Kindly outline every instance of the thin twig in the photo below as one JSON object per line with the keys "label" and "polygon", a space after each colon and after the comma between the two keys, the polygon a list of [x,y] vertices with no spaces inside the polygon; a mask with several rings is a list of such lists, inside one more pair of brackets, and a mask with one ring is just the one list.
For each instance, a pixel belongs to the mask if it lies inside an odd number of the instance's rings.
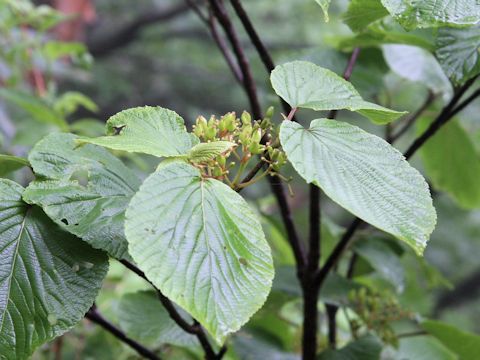
{"label": "thin twig", "polygon": [[186,332],[195,335],[199,341],[205,353],[206,359],[211,360],[218,360],[222,358],[226,350],[221,349],[217,355],[209,342],[203,329],[197,321],[190,325],[180,314],[176,309],[174,305],[146,276],[143,272],[133,264],[126,260],[118,260],[127,268],[152,285],[156,290],[160,300],[171,318],[176,324]]}
{"label": "thin twig", "polygon": [[[261,39],[255,29],[248,15],[242,6],[241,1],[237,0],[230,0],[231,4],[235,11],[249,37],[251,42],[254,46],[258,53],[260,58],[266,69],[270,73],[274,69],[275,65],[273,60],[269,52]],[[290,110],[290,106],[287,102],[280,98],[281,103],[284,110],[287,114]]]}
{"label": "thin twig", "polygon": [[390,143],[394,143],[397,140],[410,129],[410,128],[415,122],[434,101],[435,101],[436,97],[433,92],[429,91],[427,98],[418,110],[406,117],[403,123],[403,126],[393,134],[386,140]]}
{"label": "thin twig", "polygon": [[128,345],[133,349],[139,354],[148,359],[155,360],[160,360],[160,357],[150,350],[141,344],[134,340],[130,338],[122,331],[103,317],[98,311],[94,305],[84,317],[100,326],[113,335],[122,342]]}
{"label": "thin twig", "polygon": [[222,2],[217,0],[208,0],[213,13],[223,28],[227,37],[228,38],[238,62],[238,64],[243,74],[243,82],[242,82],[249,100],[253,115],[255,119],[260,119],[262,118],[260,106],[255,83],[251,72],[249,62],[244,52],[237,34],[226,10]]}

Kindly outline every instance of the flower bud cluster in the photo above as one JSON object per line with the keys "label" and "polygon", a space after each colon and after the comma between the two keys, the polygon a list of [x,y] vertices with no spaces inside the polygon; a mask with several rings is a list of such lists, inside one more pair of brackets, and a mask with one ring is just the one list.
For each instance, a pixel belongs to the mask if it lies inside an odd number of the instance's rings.
{"label": "flower bud cluster", "polygon": [[[395,346],[399,343],[392,326],[392,322],[413,318],[413,314],[403,309],[395,298],[387,292],[381,293],[370,290],[364,287],[354,290],[349,293],[349,299],[350,305],[357,315],[359,319],[367,329],[375,331],[380,338],[385,342]],[[354,319],[351,323],[353,332],[357,332],[361,328],[361,324]]]}
{"label": "flower bud cluster", "polygon": [[[248,112],[244,111],[239,118],[235,112],[230,112],[218,118],[212,115],[208,120],[203,116],[198,116],[193,127],[193,133],[203,142],[228,141],[236,144],[231,151],[218,156],[214,159],[205,164],[201,164],[206,168],[208,175],[227,182],[231,185],[238,186],[241,179],[242,174],[250,160],[255,155],[261,155],[261,160],[269,164],[267,171],[269,175],[275,175],[286,162],[286,157],[283,151],[278,148],[278,140],[273,141],[272,136],[275,132],[271,119],[275,110],[271,106],[266,112],[265,118],[258,120],[254,120]],[[229,180],[228,175],[231,169],[238,165],[234,181]],[[231,157],[235,157],[234,161],[230,161]]]}

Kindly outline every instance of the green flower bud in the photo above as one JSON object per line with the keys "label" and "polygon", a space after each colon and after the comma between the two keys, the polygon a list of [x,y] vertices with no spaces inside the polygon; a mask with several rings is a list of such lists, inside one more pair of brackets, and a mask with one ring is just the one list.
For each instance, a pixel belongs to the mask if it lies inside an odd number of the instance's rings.
{"label": "green flower bud", "polygon": [[271,119],[273,117],[274,113],[274,108],[275,107],[271,106],[266,110],[265,119]]}
{"label": "green flower bud", "polygon": [[251,116],[248,112],[244,111],[243,112],[241,116],[241,119],[242,123],[244,126],[251,125],[252,119],[251,120]]}

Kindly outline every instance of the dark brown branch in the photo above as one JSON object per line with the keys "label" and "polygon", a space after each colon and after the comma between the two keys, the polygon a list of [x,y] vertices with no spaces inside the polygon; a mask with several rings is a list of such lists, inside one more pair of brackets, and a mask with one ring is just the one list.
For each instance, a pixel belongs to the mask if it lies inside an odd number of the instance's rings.
{"label": "dark brown branch", "polygon": [[95,306],[93,306],[84,317],[97,324],[113,335],[122,342],[128,345],[133,349],[139,354],[144,357],[148,359],[155,360],[160,360],[159,356],[136,341],[130,338],[122,331],[103,317],[97,310]]}
{"label": "dark brown branch", "polygon": [[[430,125],[425,132],[418,137],[407,150],[404,155],[407,160],[432,136],[460,110],[456,111],[455,112],[454,108],[465,93],[471,86],[475,82],[476,78],[472,78],[463,85],[455,94],[449,103],[444,107],[442,111],[434,121]],[[474,97],[467,102],[462,103],[462,109],[470,103],[476,97]]]}
{"label": "dark brown branch", "polygon": [[222,2],[217,0],[208,0],[213,13],[221,25],[231,45],[243,75],[243,81],[242,83],[249,100],[252,113],[255,119],[262,119],[261,109],[258,98],[256,87],[250,68],[249,62],[244,52],[237,34],[226,10]]}
{"label": "dark brown branch", "polygon": [[326,309],[327,318],[328,330],[328,340],[330,348],[334,349],[336,348],[337,338],[337,328],[336,317],[338,310],[338,306],[327,304],[325,305]]}
{"label": "dark brown branch", "polygon": [[208,21],[208,25],[210,29],[211,34],[215,42],[222,53],[223,56],[235,78],[239,83],[243,83],[244,81],[243,75],[238,65],[232,55],[230,50],[223,37],[219,34],[215,18],[212,13]]}
{"label": "dark brown branch", "polygon": [[209,342],[203,329],[199,323],[195,321],[193,324],[189,324],[180,314],[176,309],[174,305],[146,276],[143,272],[133,264],[126,260],[120,260],[121,263],[130,270],[151,284],[156,290],[162,305],[164,306],[172,320],[181,328],[186,332],[195,335],[199,341],[204,351],[207,360],[218,360],[222,358],[226,350],[223,346],[217,355]]}
{"label": "dark brown branch", "polygon": [[96,40],[92,40],[87,43],[88,50],[93,56],[98,58],[107,55],[113,51],[130,43],[136,39],[140,33],[145,27],[159,22],[172,20],[179,16],[188,13],[189,5],[181,3],[183,4],[176,5],[166,10],[154,10],[144,13],[123,27],[113,33],[103,36]]}
{"label": "dark brown branch", "polygon": [[416,111],[408,116],[403,122],[403,126],[387,139],[388,143],[393,143],[397,140],[410,129],[410,128],[415,122],[434,101],[435,101],[436,97],[433,92],[429,91],[428,95],[426,99],[420,108]]}
{"label": "dark brown branch", "polygon": [[[261,39],[255,29],[248,15],[244,9],[242,5],[240,0],[231,0],[230,2],[242,24],[257,52],[262,62],[269,73],[273,70],[275,66],[272,58],[269,52]],[[281,104],[286,114],[290,111],[290,105],[280,98]]]}

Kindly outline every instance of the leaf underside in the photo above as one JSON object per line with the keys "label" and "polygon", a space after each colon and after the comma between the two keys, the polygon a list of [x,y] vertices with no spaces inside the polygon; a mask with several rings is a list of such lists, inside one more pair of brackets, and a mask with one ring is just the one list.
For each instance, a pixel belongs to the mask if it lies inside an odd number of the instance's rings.
{"label": "leaf underside", "polygon": [[277,94],[282,98],[293,108],[306,108],[320,111],[345,109],[357,112],[368,118],[377,124],[386,124],[396,119],[406,113],[391,110],[370,102],[364,101],[352,84],[331,71],[306,61],[295,61],[278,66],[271,72],[271,79],[272,85]]}
{"label": "leaf underside", "polygon": [[384,231],[404,241],[414,248],[418,254],[422,254],[429,236],[433,230],[436,222],[436,215],[427,184],[419,172],[408,164],[403,155],[382,139],[348,123],[325,119],[317,119],[312,121],[309,129],[303,128],[300,124],[289,121],[283,121],[280,132],[280,140],[289,160],[300,175],[309,183],[313,183],[321,187],[327,196],[358,217]]}

